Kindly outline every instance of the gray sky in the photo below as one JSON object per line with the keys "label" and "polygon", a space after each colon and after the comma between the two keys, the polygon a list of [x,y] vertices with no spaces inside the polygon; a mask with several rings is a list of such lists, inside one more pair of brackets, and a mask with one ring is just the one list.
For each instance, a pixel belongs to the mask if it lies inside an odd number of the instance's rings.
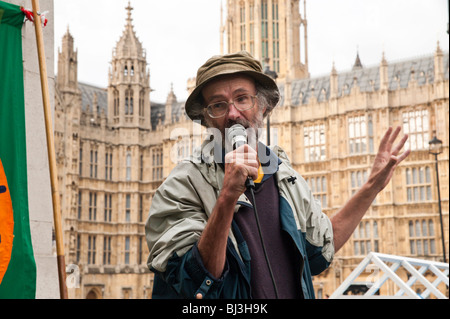
{"label": "gray sky", "polygon": [[[364,66],[378,65],[384,50],[388,63],[434,53],[438,40],[443,51],[448,51],[449,43],[447,31],[448,15],[448,0],[307,0],[309,68],[311,77],[327,74],[331,71],[333,60],[338,72],[350,69],[354,63],[357,49]],[[219,34],[221,1],[225,4],[226,0],[131,0],[134,28],[138,37],[147,51],[147,60],[150,70],[150,85],[155,91],[151,93],[151,101],[164,102],[172,84],[179,101],[187,99],[186,85],[187,79],[195,76],[198,67],[211,56],[220,53],[220,41]],[[78,51],[78,75],[79,81],[103,87],[107,86],[108,71],[113,49],[122,34],[125,25],[127,0],[54,0],[55,20],[55,55],[61,46],[61,41],[68,25]]]}

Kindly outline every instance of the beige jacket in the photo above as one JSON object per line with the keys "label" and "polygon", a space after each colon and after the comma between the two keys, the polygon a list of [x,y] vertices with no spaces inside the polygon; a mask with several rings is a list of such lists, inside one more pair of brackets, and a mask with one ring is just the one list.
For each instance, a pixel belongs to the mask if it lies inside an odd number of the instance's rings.
{"label": "beige jacket", "polygon": [[[148,267],[161,273],[165,271],[169,259],[175,253],[179,256],[183,256],[198,241],[219,196],[224,176],[224,171],[221,166],[213,161],[214,156],[213,149],[206,152],[203,146],[202,161],[200,156],[194,156],[179,163],[155,193],[146,225],[146,238],[149,248]],[[333,259],[334,251],[332,226],[329,219],[321,210],[320,204],[315,200],[307,183],[292,167],[284,151],[280,147],[276,147],[271,150],[277,155],[281,162],[275,175],[280,193],[280,201],[287,202],[294,217],[296,230],[307,243],[299,244],[302,255],[309,258],[316,258],[319,252],[327,265],[319,268],[326,268]],[[245,195],[241,195],[235,210],[236,212],[242,204],[252,205]],[[313,256],[306,256],[312,247],[317,251]],[[232,230],[229,236],[235,246],[237,245]],[[312,274],[319,273],[325,269],[311,270]],[[293,229],[294,225],[284,225]],[[280,214],[285,214],[286,208]],[[292,177],[296,178],[293,182]]]}

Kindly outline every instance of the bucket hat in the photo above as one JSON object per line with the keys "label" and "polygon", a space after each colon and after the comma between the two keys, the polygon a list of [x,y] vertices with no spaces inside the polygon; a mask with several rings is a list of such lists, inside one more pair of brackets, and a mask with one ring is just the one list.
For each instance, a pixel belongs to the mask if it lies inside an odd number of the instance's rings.
{"label": "bucket hat", "polygon": [[[198,70],[196,80],[196,86],[189,96],[185,104],[185,111],[191,120],[204,120],[203,111],[204,107],[201,92],[205,85],[212,81],[212,80],[224,75],[237,74],[244,74],[252,78],[264,88],[278,90],[278,88],[274,80],[263,72],[261,63],[244,50],[236,53],[223,55],[216,55],[207,60]],[[273,103],[273,108],[279,101],[279,94],[275,101],[269,101]]]}

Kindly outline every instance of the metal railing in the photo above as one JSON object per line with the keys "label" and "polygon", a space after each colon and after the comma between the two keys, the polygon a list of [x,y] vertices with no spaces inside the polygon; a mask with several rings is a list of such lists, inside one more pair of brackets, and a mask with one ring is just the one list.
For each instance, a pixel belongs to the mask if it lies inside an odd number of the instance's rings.
{"label": "metal railing", "polygon": [[[440,262],[404,257],[371,252],[367,256],[354,270],[330,297],[330,299],[351,298],[399,298],[422,299],[429,298],[431,294],[440,299],[449,299],[437,288],[443,282],[447,287],[448,292],[449,280],[449,264]],[[357,281],[358,277],[364,272],[373,272],[373,270],[377,270],[376,276],[370,275],[365,277],[364,283],[368,288],[364,295],[354,296],[344,295],[351,285],[360,285],[362,281]],[[375,296],[380,289],[389,279],[397,285],[398,289],[393,296]],[[426,288],[423,292],[416,292],[411,287],[418,282]],[[396,272],[403,268],[408,274],[407,282],[401,278]],[[432,283],[428,278],[434,279]]]}

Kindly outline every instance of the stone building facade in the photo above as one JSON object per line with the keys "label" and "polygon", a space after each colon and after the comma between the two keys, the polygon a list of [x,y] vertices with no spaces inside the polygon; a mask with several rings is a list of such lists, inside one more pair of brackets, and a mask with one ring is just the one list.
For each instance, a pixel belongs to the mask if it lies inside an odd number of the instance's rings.
{"label": "stone building facade", "polygon": [[113,51],[108,88],[100,88],[77,82],[77,53],[74,49],[74,40],[69,31],[64,35],[58,58],[58,74],[56,82],[55,142],[59,169],[59,183],[61,190],[61,204],[63,213],[66,257],[68,268],[69,298],[150,298],[152,276],[146,265],[148,252],[144,232],[144,224],[150,205],[152,193],[162,181],[163,155],[160,125],[151,122],[151,110],[159,112],[163,105],[150,105],[150,87],[145,50],[136,35],[132,25],[132,8],[127,6],[128,15],[123,33]]}
{"label": "stone building facade", "polygon": [[[367,178],[382,135],[389,126],[399,125],[411,136],[407,145],[413,152],[398,168],[391,182],[378,196],[350,240],[336,256],[330,268],[313,280],[317,298],[327,298],[370,251],[435,260],[442,260],[442,251],[434,159],[428,152],[428,142],[435,135],[443,141],[444,151],[438,158],[444,234],[448,234],[449,104],[449,55],[438,46],[429,49],[432,55],[390,63],[380,51],[380,65],[365,67],[358,55],[353,69],[339,74],[331,64],[329,76],[311,78],[308,67],[306,4],[301,15],[299,0],[227,0],[228,14],[221,28],[222,45],[226,41],[227,53],[247,49],[278,75],[277,82],[283,96],[270,118],[270,142],[281,146],[287,152],[294,167],[308,182],[326,214],[332,217]],[[77,82],[77,54],[69,29],[64,37],[58,58],[58,73],[55,92],[55,135],[68,270],[69,293],[72,298],[147,298],[151,297],[152,275],[145,266],[148,252],[145,240],[144,225],[154,192],[178,161],[190,154],[201,144],[202,128],[188,119],[184,111],[184,103],[179,101],[171,90],[165,104],[152,103],[145,49],[136,36],[132,23],[132,7],[128,5],[124,32],[113,50],[108,88],[101,88]],[[195,78],[187,82],[188,90],[194,86]],[[448,255],[448,235],[444,245]]]}
{"label": "stone building facade", "polygon": [[[337,254],[330,268],[314,280],[318,296],[325,297],[333,292],[370,251],[442,261],[443,252],[441,236],[434,157],[428,153],[429,142],[435,135],[443,141],[444,151],[439,157],[439,172],[443,219],[444,234],[448,234],[448,118],[449,114],[448,91],[448,52],[445,56],[438,45],[433,55],[389,64],[383,55],[379,66],[369,67],[356,66],[352,70],[339,74],[333,68],[328,77],[299,79],[279,83],[284,94],[282,103],[271,116],[272,130],[277,132],[275,139],[288,153],[294,168],[301,173],[308,182],[327,215],[331,216],[337,212],[368,177],[382,136],[389,126],[400,126],[410,137],[404,149],[410,148],[413,152],[397,169],[391,181],[375,200],[351,238]],[[448,237],[445,237],[445,246],[448,257]]]}

